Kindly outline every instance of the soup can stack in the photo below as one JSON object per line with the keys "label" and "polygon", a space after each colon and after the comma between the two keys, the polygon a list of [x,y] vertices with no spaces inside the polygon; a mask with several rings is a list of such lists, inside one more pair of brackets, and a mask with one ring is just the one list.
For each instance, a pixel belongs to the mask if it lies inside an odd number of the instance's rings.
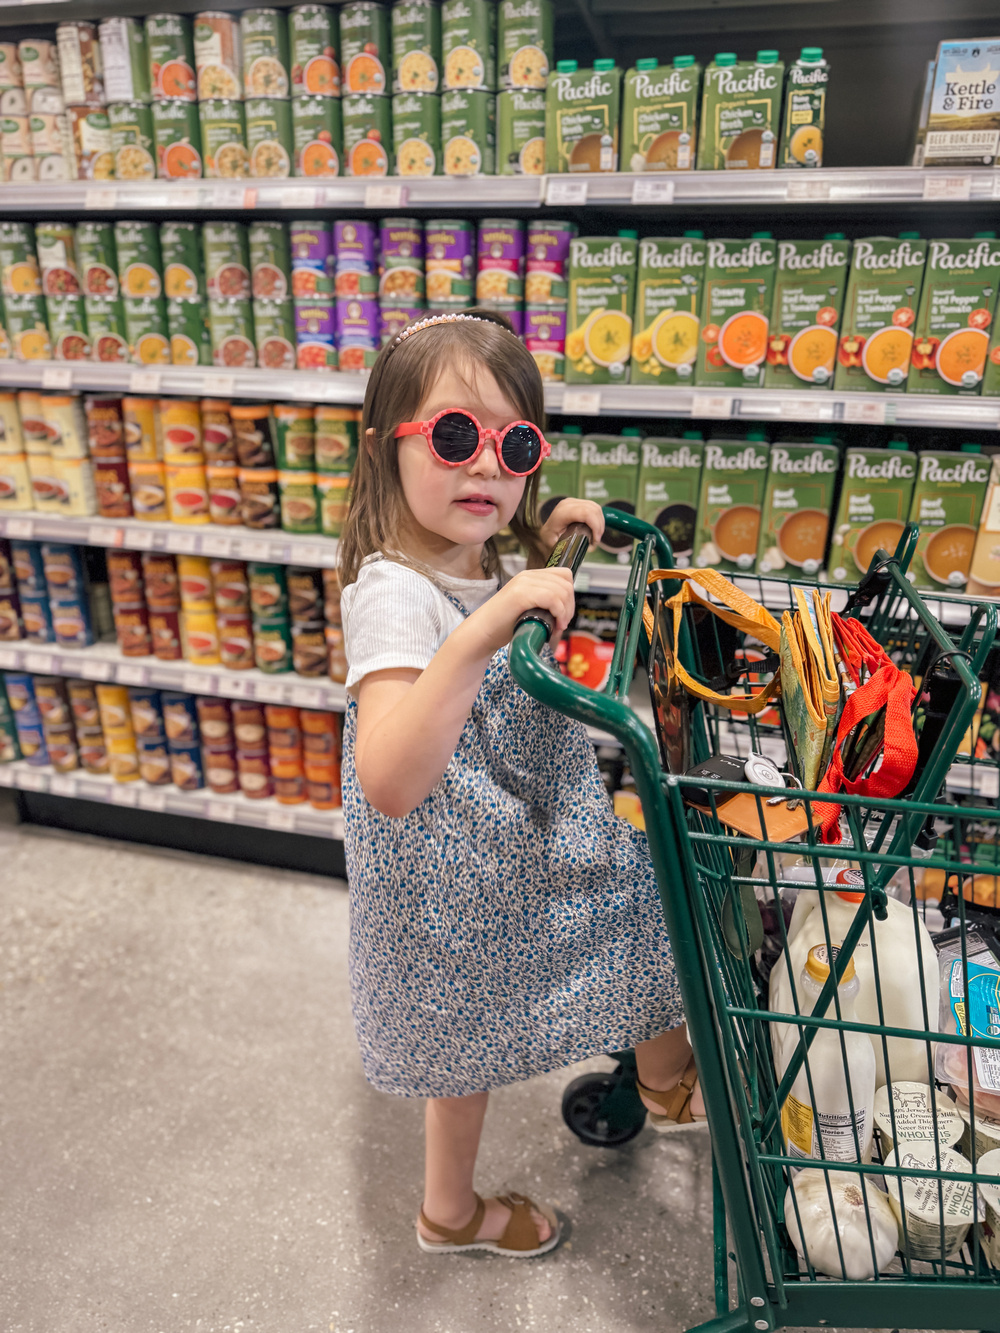
{"label": "soup can stack", "polygon": [[297,674],[309,677],[326,677],[328,673],[328,654],[325,635],[322,571],[316,568],[291,566],[286,571],[293,645],[293,667]]}
{"label": "soup can stack", "polygon": [[351,495],[351,474],[356,460],[360,411],[355,409],[321,405],[316,407],[315,422],[315,451],[321,530],[324,536],[337,537],[341,535]]}
{"label": "soup can stack", "polygon": [[474,305],[476,250],[476,232],[474,223],[459,219],[433,219],[426,222],[424,231],[425,251],[426,292],[428,309],[432,311],[460,310]]}
{"label": "soup can stack", "polygon": [[197,179],[203,175],[201,128],[197,105],[198,89],[193,29],[190,16],[182,14],[161,13],[148,15],[145,22],[145,32],[151,91],[154,146],[158,175],[164,179]]}
{"label": "soup can stack", "polygon": [[295,325],[296,363],[299,369],[322,370],[337,369],[337,353],[334,296],[334,238],[329,226],[318,225],[311,219],[290,222],[291,275]]}
{"label": "soup can stack", "polygon": [[31,224],[22,222],[0,222],[0,283],[2,287],[6,329],[14,358],[22,361],[51,359],[52,353],[45,303],[42,293],[41,276],[36,255],[34,229]]}
{"label": "soup can stack", "polygon": [[497,124],[497,171],[499,175],[542,174],[545,170],[545,91],[553,56],[553,10],[551,0],[536,0],[530,5],[517,0],[501,0],[498,9],[497,57],[498,67]]}
{"label": "soup can stack", "polygon": [[241,60],[240,89],[246,98],[246,141],[249,175],[260,178],[286,178],[292,175],[294,149],[292,129],[288,17],[285,11],[272,8],[256,8],[243,11],[239,20],[238,40]]}
{"label": "soup can stack", "polygon": [[255,333],[252,306],[248,234],[245,224],[234,222],[206,222],[202,229],[205,279],[208,298],[213,365],[231,368],[252,368],[256,363]]}
{"label": "soup can stack", "polygon": [[24,96],[23,103],[28,117],[35,177],[40,180],[68,180],[75,176],[68,118],[62,89],[57,42],[43,39],[26,39],[18,43],[18,56],[21,68]]}
{"label": "soup can stack", "polygon": [[544,381],[562,381],[564,374],[569,253],[572,239],[578,234],[577,225],[567,221],[535,221],[527,224],[526,251],[524,334],[525,344],[533,356]]}
{"label": "soup can stack", "polygon": [[492,218],[482,220],[478,227],[476,297],[476,304],[503,314],[511,323],[518,336],[523,335],[523,308],[525,249],[525,231],[523,223],[515,219]]}
{"label": "soup can stack", "polygon": [[292,295],[290,239],[287,227],[282,222],[263,222],[250,225],[248,233],[254,324],[258,366],[271,370],[291,370],[296,366],[295,323]]}
{"label": "soup can stack", "polygon": [[71,175],[83,180],[108,180],[114,177],[114,161],[106,102],[102,56],[97,25],[91,22],[74,20],[61,23],[56,31],[63,97],[66,105],[67,143],[72,165]]}
{"label": "soup can stack", "polygon": [[386,176],[394,173],[391,96],[392,44],[389,8],[372,0],[349,0],[339,11],[343,80],[343,159],[346,174],[357,176]]}
{"label": "soup can stack", "polygon": [[87,330],[92,350],[92,360],[106,362],[128,362],[131,356],[127,335],[124,305],[118,273],[118,263],[114,223],[85,221],[77,224],[75,242]]}
{"label": "soup can stack", "polygon": [[[159,417],[165,473],[168,514],[171,522],[187,525],[200,526],[210,522],[208,487],[199,403],[194,400],[164,399],[159,402]],[[181,572],[182,600],[183,607],[183,572]]]}
{"label": "soup can stack", "polygon": [[188,366],[212,365],[212,349],[208,317],[208,297],[204,269],[201,227],[197,224],[171,222],[162,224],[160,235],[172,364]]}
{"label": "soup can stack", "polygon": [[444,174],[459,176],[493,174],[495,169],[495,126],[497,77],[496,58],[497,6],[484,0],[445,0],[442,11],[443,88],[441,126]]}
{"label": "soup can stack", "polygon": [[391,12],[393,148],[397,174],[401,176],[430,176],[441,172],[441,114],[440,73],[442,57],[440,6],[430,0],[396,0]]}
{"label": "soup can stack", "polygon": [[358,372],[373,367],[379,347],[378,258],[378,224],[364,220],[337,220],[333,227],[335,260],[336,330],[339,369]]}
{"label": "soup can stack", "polygon": [[163,267],[158,225],[142,221],[117,221],[114,230],[118,269],[119,287],[123,295],[126,336],[132,361],[143,365],[170,364],[170,345],[166,306],[162,278]]}
{"label": "soup can stack", "polygon": [[219,640],[212,575],[209,558],[193,555],[178,555],[177,563],[181,605],[180,622],[183,657],[197,665],[207,666],[220,664]]}
{"label": "soup can stack", "polygon": [[129,17],[111,17],[100,22],[99,34],[114,177],[121,180],[146,180],[154,178],[157,170],[154,141],[150,60],[147,49],[145,26],[140,19]]}
{"label": "soup can stack", "polygon": [[18,44],[14,42],[1,42],[0,47],[0,178],[4,181],[22,182],[36,179],[36,170],[32,146],[28,99],[29,94],[25,90]]}
{"label": "soup can stack", "polygon": [[134,516],[125,448],[124,429],[121,400],[117,398],[93,395],[84,400],[89,453],[92,460],[98,512],[104,518],[130,518]]}
{"label": "soup can stack", "polygon": [[91,358],[91,345],[87,335],[87,326],[75,245],[75,230],[72,224],[64,222],[40,222],[36,228],[36,245],[47,312],[47,321],[55,359],[83,360]]}
{"label": "soup can stack", "polygon": [[320,533],[320,521],[315,462],[315,410],[311,405],[278,404],[274,410],[278,475],[282,530],[299,533]]}
{"label": "soup can stack", "polygon": [[380,346],[388,343],[409,323],[420,316],[426,310],[426,295],[423,223],[416,218],[388,218],[381,221],[379,229],[379,272]]}
{"label": "soup can stack", "polygon": [[323,4],[301,4],[292,8],[289,14],[291,108],[295,175],[301,177],[336,177],[342,173],[343,151],[343,125],[339,55],[339,26],[337,12],[332,6]]}

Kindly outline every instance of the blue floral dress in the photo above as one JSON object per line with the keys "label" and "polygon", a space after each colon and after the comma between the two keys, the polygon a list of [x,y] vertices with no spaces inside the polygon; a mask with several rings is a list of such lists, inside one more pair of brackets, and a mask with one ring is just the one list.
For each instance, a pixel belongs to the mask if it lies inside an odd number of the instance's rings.
{"label": "blue floral dress", "polygon": [[511,678],[506,649],[494,656],[443,778],[419,806],[403,818],[384,817],[365,799],[355,772],[356,703],[348,703],[343,748],[343,797],[350,896],[350,976],[354,1018],[367,1079],[383,1092],[416,1097],[458,1096],[517,1082],[603,1052],[629,1047],[680,1023],[684,1013],[645,835],[613,814],[585,728],[529,697]]}

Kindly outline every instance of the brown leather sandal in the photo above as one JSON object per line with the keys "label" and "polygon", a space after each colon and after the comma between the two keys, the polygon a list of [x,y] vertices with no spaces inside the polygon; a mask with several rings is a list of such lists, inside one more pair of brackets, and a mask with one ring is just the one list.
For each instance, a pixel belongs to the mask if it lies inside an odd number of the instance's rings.
{"label": "brown leather sandal", "polygon": [[665,1091],[658,1091],[647,1088],[637,1080],[636,1087],[642,1096],[654,1102],[663,1109],[663,1115],[648,1111],[650,1126],[659,1133],[665,1133],[684,1128],[690,1128],[707,1123],[706,1115],[692,1115],[691,1104],[699,1082],[695,1062],[693,1054],[680,1080],[674,1087]]}
{"label": "brown leather sandal", "polygon": [[[417,1229],[418,1244],[425,1252],[456,1253],[477,1250],[484,1250],[514,1258],[527,1258],[539,1256],[555,1249],[561,1238],[561,1229],[557,1218],[551,1210],[533,1203],[529,1198],[516,1192],[495,1197],[512,1212],[507,1225],[499,1240],[475,1239],[485,1212],[485,1201],[476,1194],[476,1209],[470,1222],[459,1230],[448,1229],[430,1221],[421,1209],[419,1216],[421,1225],[442,1238],[434,1241],[427,1240]],[[538,1227],[531,1213],[532,1207],[544,1216],[553,1230],[545,1242],[540,1241]]]}

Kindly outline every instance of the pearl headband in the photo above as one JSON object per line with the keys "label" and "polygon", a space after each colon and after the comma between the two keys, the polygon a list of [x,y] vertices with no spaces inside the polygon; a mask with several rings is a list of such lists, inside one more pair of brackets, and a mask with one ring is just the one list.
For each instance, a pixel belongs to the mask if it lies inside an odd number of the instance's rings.
{"label": "pearl headband", "polygon": [[432,326],[445,323],[456,323],[460,321],[470,321],[487,323],[495,327],[504,328],[497,321],[485,319],[479,316],[460,313],[440,313],[422,320],[404,329],[393,341],[391,345],[393,348],[417,332]]}

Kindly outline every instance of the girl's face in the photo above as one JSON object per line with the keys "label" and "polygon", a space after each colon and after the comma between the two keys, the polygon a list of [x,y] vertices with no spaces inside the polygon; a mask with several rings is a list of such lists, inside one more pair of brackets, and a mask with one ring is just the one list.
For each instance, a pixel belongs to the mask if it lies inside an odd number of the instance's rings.
{"label": "girl's face", "polygon": [[[499,465],[493,445],[488,441],[476,459],[464,467],[449,467],[435,460],[423,435],[411,435],[397,441],[399,473],[405,498],[416,527],[413,536],[432,550],[443,551],[455,545],[481,548],[487,539],[503,529],[514,516],[523,494],[527,478],[509,476]],[[445,408],[463,408],[471,412],[484,428],[500,429],[522,417],[487,369],[461,366],[444,369],[412,418],[424,422]]]}

